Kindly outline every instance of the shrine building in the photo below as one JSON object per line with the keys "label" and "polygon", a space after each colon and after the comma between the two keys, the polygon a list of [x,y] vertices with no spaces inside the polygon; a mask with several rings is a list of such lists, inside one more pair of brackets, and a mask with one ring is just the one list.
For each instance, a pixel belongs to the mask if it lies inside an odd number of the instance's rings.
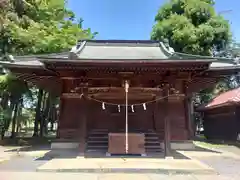
{"label": "shrine building", "polygon": [[171,149],[188,149],[194,147],[192,141],[194,135],[192,95],[202,89],[212,86],[220,79],[238,73],[240,66],[231,59],[200,56],[175,52],[172,48],[162,42],[145,40],[81,40],[70,52],[55,54],[13,57],[11,62],[1,62],[2,66],[8,69],[20,79],[24,80],[60,97],[60,111],[58,119],[58,125],[56,142],[52,143],[52,148],[78,148],[81,153],[95,152],[106,154],[136,154],[147,155],[153,153],[163,153],[167,156],[171,156]]}
{"label": "shrine building", "polygon": [[239,120],[240,114],[240,88],[236,88],[225,92],[224,92],[220,94],[213,99],[207,104],[200,105],[196,110],[196,111],[200,112],[202,117],[204,128],[204,135],[207,139],[211,140],[224,141],[230,141],[234,142],[238,140],[240,140],[240,118]]}

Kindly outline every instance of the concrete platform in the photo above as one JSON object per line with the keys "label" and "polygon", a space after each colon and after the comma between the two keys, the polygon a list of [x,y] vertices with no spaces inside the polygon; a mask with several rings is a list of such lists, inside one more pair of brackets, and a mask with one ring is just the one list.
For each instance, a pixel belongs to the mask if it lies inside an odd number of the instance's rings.
{"label": "concrete platform", "polygon": [[174,160],[158,159],[146,158],[142,159],[134,158],[91,158],[78,157],[73,159],[53,159],[38,168],[37,171],[42,172],[73,172],[96,173],[159,173],[176,174],[180,173],[193,174],[191,173],[198,174],[217,174],[214,170],[206,165],[195,160],[188,160],[184,159],[178,160],[172,159]]}
{"label": "concrete platform", "polygon": [[51,149],[75,149],[79,147],[79,143],[77,142],[64,142],[58,141],[60,142],[55,141],[57,142],[52,142],[51,145]]}

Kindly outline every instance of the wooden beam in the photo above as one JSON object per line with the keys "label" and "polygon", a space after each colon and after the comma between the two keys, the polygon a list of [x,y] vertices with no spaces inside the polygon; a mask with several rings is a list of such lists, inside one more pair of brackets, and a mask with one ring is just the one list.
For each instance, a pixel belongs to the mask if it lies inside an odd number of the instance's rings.
{"label": "wooden beam", "polygon": [[[110,94],[102,93],[97,93],[99,94],[95,94],[91,97],[97,98],[95,99],[108,100],[108,99],[123,100],[124,98],[124,93],[120,94],[121,93],[108,93]],[[155,94],[137,93],[139,94],[133,93],[129,93],[129,100],[140,100],[153,99],[155,96]]]}
{"label": "wooden beam", "polygon": [[[87,89],[89,94],[101,93],[105,93],[103,92],[108,93],[106,92],[111,93],[109,92],[114,93],[124,93],[124,88],[122,87],[91,87]],[[136,87],[130,87],[129,89],[129,93],[155,93],[163,91],[161,90],[163,89],[157,88],[152,88]]]}

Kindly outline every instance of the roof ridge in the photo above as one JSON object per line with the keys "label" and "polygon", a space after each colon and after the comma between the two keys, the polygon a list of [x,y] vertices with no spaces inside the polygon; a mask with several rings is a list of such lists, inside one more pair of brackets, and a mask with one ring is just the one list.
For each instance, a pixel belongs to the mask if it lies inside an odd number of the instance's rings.
{"label": "roof ridge", "polygon": [[[220,98],[220,97],[232,92],[237,91],[235,90],[240,89],[240,86],[239,88],[235,88],[224,92],[222,93],[221,93],[212,99],[210,102],[206,103],[207,104],[204,106],[208,107],[213,101],[214,103],[214,100],[218,99],[216,98]],[[231,97],[232,98],[227,98],[229,99],[233,98]]]}
{"label": "roof ridge", "polygon": [[84,41],[88,42],[101,43],[159,43],[159,41],[153,40],[126,40],[128,39],[124,40],[116,39],[112,39],[102,40],[104,39],[100,40],[102,39],[97,40],[81,39],[83,40],[79,40],[78,43],[80,42],[80,43]]}
{"label": "roof ridge", "polygon": [[240,97],[240,87],[239,87],[237,88],[236,89],[236,93],[235,91],[236,96],[232,98],[239,97]]}

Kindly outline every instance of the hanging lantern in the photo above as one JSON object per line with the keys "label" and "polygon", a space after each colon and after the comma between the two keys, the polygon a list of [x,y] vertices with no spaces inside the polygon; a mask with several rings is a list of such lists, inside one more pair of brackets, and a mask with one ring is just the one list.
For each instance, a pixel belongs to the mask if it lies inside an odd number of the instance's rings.
{"label": "hanging lantern", "polygon": [[120,105],[118,105],[118,112],[120,112]]}
{"label": "hanging lantern", "polygon": [[134,106],[132,104],[131,107],[132,112],[134,112]]}
{"label": "hanging lantern", "polygon": [[105,103],[103,101],[102,105],[102,109],[105,110]]}
{"label": "hanging lantern", "polygon": [[143,109],[146,110],[146,105],[147,104],[143,103]]}

